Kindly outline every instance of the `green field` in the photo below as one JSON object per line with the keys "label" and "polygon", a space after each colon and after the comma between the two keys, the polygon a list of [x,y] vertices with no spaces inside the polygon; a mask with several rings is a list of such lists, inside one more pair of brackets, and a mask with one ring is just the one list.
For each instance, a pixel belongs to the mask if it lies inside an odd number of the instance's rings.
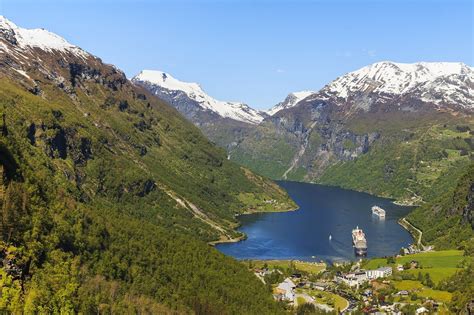
{"label": "green field", "polygon": [[[402,256],[396,258],[396,264],[403,264],[410,261],[414,260],[421,264],[425,268],[456,268],[463,259],[463,251],[457,250],[446,250],[442,251],[434,251]],[[387,265],[386,258],[376,258],[368,261],[363,267],[367,269],[372,269]]]}
{"label": "green field", "polygon": [[258,268],[262,268],[266,263],[269,268],[280,268],[287,269],[291,267],[291,263],[298,270],[305,272],[316,274],[326,269],[326,265],[323,263],[318,263],[306,262],[290,260],[252,260],[253,265]]}
{"label": "green field", "polygon": [[450,302],[452,297],[451,293],[446,291],[436,290],[424,286],[421,282],[413,280],[404,280],[400,281],[394,281],[394,285],[397,290],[406,290],[410,292],[415,292],[419,297],[430,298],[434,299],[434,300],[446,303]]}
{"label": "green field", "polygon": [[403,290],[411,291],[412,290],[421,289],[423,288],[423,284],[421,284],[421,282],[413,280],[401,280],[403,281],[398,281],[394,282],[394,285],[396,289],[400,291]]}
{"label": "green field", "polygon": [[424,277],[426,273],[429,273],[430,277],[433,281],[436,284],[445,279],[453,275],[458,271],[462,269],[458,268],[430,268],[428,269],[417,269],[407,270],[403,272],[405,273],[409,273],[414,275],[415,277],[418,276],[419,271]]}
{"label": "green field", "polygon": [[439,251],[427,252],[404,256],[397,259],[397,263],[403,264],[412,260],[416,260],[425,268],[456,268],[459,264],[463,258],[463,251],[459,250],[445,250],[443,251]]}
{"label": "green field", "polygon": [[324,304],[328,305],[336,310],[341,310],[345,309],[348,305],[348,301],[342,297],[336,294],[330,292],[315,290],[310,290],[312,291],[308,291],[308,294],[314,298],[316,298],[315,299],[317,303]]}
{"label": "green field", "polygon": [[452,295],[450,292],[437,290],[432,289],[428,288],[425,288],[419,292],[418,295],[424,297],[434,299],[434,300],[443,302],[447,303],[451,301]]}
{"label": "green field", "polygon": [[[457,250],[446,250],[444,251],[439,251],[420,253],[396,258],[396,264],[404,264],[413,260],[417,261],[423,267],[420,269],[413,269],[402,271],[405,273],[410,273],[417,276],[420,271],[423,275],[429,273],[432,280],[436,283],[453,275],[457,271],[461,269],[460,265],[464,258],[463,251]],[[377,258],[369,261],[364,265],[364,268],[369,269],[375,269],[383,266],[387,266],[387,259]],[[394,267],[394,264],[390,265]]]}

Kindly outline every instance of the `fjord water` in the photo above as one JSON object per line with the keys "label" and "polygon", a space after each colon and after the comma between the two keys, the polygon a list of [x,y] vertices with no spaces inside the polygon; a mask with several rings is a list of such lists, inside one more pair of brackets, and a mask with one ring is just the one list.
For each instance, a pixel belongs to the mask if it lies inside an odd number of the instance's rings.
{"label": "fjord water", "polygon": [[[397,223],[398,219],[410,212],[411,208],[395,205],[391,200],[340,188],[304,183],[281,181],[280,184],[300,207],[297,211],[277,213],[261,213],[245,215],[238,217],[242,225],[239,230],[247,234],[248,238],[242,242],[220,244],[216,247],[222,252],[238,259],[297,259],[309,261],[318,260],[334,261],[355,259],[351,235],[352,229],[358,226],[364,230],[368,244],[368,257],[380,257],[397,254],[401,247],[405,247],[413,241],[409,233]],[[372,205],[378,205],[386,210],[386,219],[382,220],[372,215],[371,210]]]}

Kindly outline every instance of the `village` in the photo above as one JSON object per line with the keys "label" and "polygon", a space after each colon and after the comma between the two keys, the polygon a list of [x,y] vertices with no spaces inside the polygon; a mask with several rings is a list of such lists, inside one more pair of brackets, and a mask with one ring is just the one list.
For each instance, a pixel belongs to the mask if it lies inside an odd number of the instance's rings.
{"label": "village", "polygon": [[429,251],[421,252],[411,247],[407,252],[411,254],[367,260],[363,259],[356,262],[335,262],[335,263],[274,260],[247,261],[248,266],[254,273],[268,288],[272,293],[274,298],[288,310],[301,314],[328,313],[332,314],[339,313],[361,312],[368,314],[430,314],[434,312],[448,313],[448,304],[451,299],[451,293],[443,289],[442,280],[448,277],[465,261],[462,251]]}

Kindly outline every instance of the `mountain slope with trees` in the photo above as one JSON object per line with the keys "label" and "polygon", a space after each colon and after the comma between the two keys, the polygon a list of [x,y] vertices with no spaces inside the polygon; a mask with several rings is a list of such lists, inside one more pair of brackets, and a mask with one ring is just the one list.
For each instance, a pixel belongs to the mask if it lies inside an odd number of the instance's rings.
{"label": "mountain slope with trees", "polygon": [[[45,30],[24,30],[2,17],[0,23],[0,105],[1,117],[0,156],[1,254],[3,263],[1,309],[8,312],[73,313],[192,313],[203,314],[278,313],[278,308],[261,282],[231,258],[226,257],[205,243],[216,240],[228,240],[242,236],[234,230],[237,223],[234,215],[245,212],[266,210],[269,199],[282,211],[295,207],[285,192],[272,182],[228,161],[226,153],[206,140],[197,128],[188,122],[173,108],[128,81],[122,71]],[[44,39],[40,43],[32,38]]]}
{"label": "mountain slope with trees", "polygon": [[[457,182],[474,162],[474,106],[473,90],[474,74],[472,68],[461,63],[431,63],[401,64],[389,62],[380,62],[347,74],[335,80],[318,92],[306,97],[291,107],[279,111],[262,122],[230,152],[231,159],[259,173],[273,178],[312,182],[333,185],[393,198],[404,204],[415,205],[431,204]],[[444,222],[445,218],[441,216],[439,220]],[[424,214],[434,214],[428,211]]]}

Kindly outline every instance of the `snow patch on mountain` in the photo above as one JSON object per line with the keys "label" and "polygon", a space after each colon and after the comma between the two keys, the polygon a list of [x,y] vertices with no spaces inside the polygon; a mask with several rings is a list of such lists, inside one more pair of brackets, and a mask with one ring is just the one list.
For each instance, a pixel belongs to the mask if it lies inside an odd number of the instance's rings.
{"label": "snow patch on mountain", "polygon": [[168,92],[168,94],[179,92],[186,94],[187,97],[195,101],[202,109],[211,111],[217,113],[220,117],[228,118],[252,124],[258,124],[265,118],[265,114],[262,112],[251,108],[246,104],[238,102],[227,102],[217,100],[205,93],[199,84],[180,81],[169,74],[161,71],[149,70],[142,70],[139,74],[132,78],[132,82],[142,82],[150,84],[160,88],[161,92]]}
{"label": "snow patch on mountain", "polygon": [[285,109],[293,107],[301,101],[307,97],[315,93],[314,91],[309,91],[305,90],[305,91],[294,92],[289,94],[285,99],[285,100],[277,104],[266,112],[270,115],[273,115],[279,111]]}
{"label": "snow patch on mountain", "polygon": [[[61,37],[44,29],[27,29],[19,27],[3,16],[0,16],[0,35],[1,35],[12,44],[22,49],[37,48],[50,52],[54,51],[65,52],[70,52],[86,59],[89,54],[77,46],[71,44]],[[8,51],[8,48],[5,44],[0,45],[0,50]]]}
{"label": "snow patch on mountain", "polygon": [[442,103],[447,103],[470,108],[474,107],[474,69],[462,63],[448,62],[424,62],[409,64],[390,62],[386,61],[373,64],[339,77],[321,90],[320,95],[333,96],[346,100],[362,93],[373,93],[389,97],[411,94],[425,101],[437,104]]}

